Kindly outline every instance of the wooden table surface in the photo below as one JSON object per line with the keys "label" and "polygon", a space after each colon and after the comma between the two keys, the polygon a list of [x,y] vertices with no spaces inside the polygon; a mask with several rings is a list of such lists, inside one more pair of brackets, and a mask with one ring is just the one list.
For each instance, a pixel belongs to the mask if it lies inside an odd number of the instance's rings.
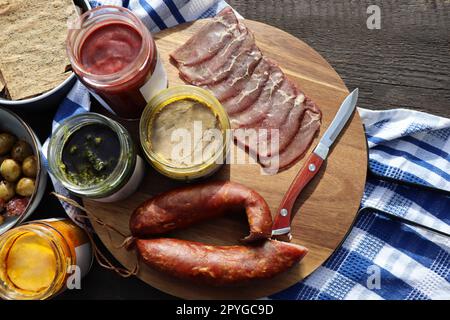
{"label": "wooden table surface", "polygon": [[[360,87],[359,107],[374,109],[407,108],[450,117],[450,0],[335,0],[331,1],[315,0],[230,0],[229,3],[241,14],[247,18],[271,24],[292,34],[306,42],[321,54],[335,69],[341,76],[349,88]],[[381,10],[381,30],[369,30],[366,23],[368,18],[367,9],[371,5],[378,5]]]}
{"label": "wooden table surface", "polygon": [[[406,108],[423,111],[450,118],[450,0],[335,0],[331,1],[313,0],[229,0],[230,4],[246,18],[263,22],[280,28],[300,38],[318,51],[336,70],[344,80],[349,88],[360,87],[359,106],[372,109]],[[152,288],[137,279],[122,279],[94,264],[93,268],[83,281],[81,290],[66,291],[57,299],[159,299],[171,297]],[[36,131],[43,142],[50,133],[52,113],[20,114]],[[48,217],[65,216],[59,202],[47,195],[32,218],[36,219]],[[378,5],[381,10],[381,30],[369,30],[366,25],[368,5]],[[52,189],[48,186],[48,194]]]}

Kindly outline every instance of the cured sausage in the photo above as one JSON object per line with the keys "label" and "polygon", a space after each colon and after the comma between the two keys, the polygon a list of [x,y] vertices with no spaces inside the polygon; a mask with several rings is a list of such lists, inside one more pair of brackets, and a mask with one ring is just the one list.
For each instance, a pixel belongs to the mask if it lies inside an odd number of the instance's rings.
{"label": "cured sausage", "polygon": [[191,280],[198,283],[220,286],[240,284],[252,280],[270,278],[290,268],[304,257],[308,250],[299,245],[272,240],[268,240],[257,246],[212,246],[196,242],[167,238],[136,240],[136,246],[141,258],[148,266],[179,278]]}
{"label": "cured sausage", "polygon": [[145,202],[134,211],[130,219],[130,229],[133,236],[137,238],[143,238],[162,234],[187,227],[204,220],[221,216],[229,212],[235,212],[245,209],[251,233],[242,241],[249,242],[271,237],[272,219],[269,207],[263,198],[256,192],[242,185],[228,181],[218,181],[204,184],[184,187],[161,194]]}
{"label": "cured sausage", "polygon": [[[194,281],[198,283],[220,286],[243,284],[251,280],[270,278],[285,271],[301,260],[306,254],[308,250],[302,246],[268,239],[271,235],[272,220],[269,207],[262,197],[254,191],[239,184],[227,181],[218,181],[204,184],[184,187],[164,193],[145,202],[135,210],[130,219],[130,227],[133,237],[133,243],[141,260],[149,266],[173,276]],[[240,210],[245,209],[250,227],[250,235],[245,238],[246,242],[265,239],[251,245],[217,246],[177,239],[168,238],[142,239],[148,237],[163,234],[177,229],[184,228],[206,219],[220,216],[228,212]]]}

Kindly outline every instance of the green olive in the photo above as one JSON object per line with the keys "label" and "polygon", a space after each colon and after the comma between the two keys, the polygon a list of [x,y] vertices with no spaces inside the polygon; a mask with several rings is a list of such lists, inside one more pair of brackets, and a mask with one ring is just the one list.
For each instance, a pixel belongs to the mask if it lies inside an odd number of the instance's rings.
{"label": "green olive", "polygon": [[1,199],[5,202],[7,202],[12,199],[15,195],[14,184],[10,182],[6,181],[1,181],[0,184],[0,199]]}
{"label": "green olive", "polygon": [[0,172],[4,179],[10,182],[14,182],[18,180],[20,178],[21,174],[21,169],[20,165],[14,160],[12,159],[7,159],[2,162],[2,163],[0,167]]}
{"label": "green olive", "polygon": [[24,175],[31,178],[35,178],[37,174],[37,158],[34,156],[29,156],[23,161],[22,166],[22,171]]}
{"label": "green olive", "polygon": [[24,197],[28,197],[32,196],[33,193],[35,188],[35,181],[34,179],[26,178],[21,178],[17,184],[16,187],[16,193]]}
{"label": "green olive", "polygon": [[16,137],[8,133],[1,133],[0,136],[0,155],[4,155],[11,151],[11,150],[16,142]]}
{"label": "green olive", "polygon": [[33,151],[30,145],[26,142],[21,140],[16,143],[13,147],[11,151],[11,154],[12,158],[20,163],[22,163],[26,157],[33,155]]}

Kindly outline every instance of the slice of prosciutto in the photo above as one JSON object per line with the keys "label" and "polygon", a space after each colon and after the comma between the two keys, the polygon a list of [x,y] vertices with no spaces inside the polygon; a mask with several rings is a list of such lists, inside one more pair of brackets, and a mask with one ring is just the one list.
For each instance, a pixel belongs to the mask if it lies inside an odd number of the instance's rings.
{"label": "slice of prosciutto", "polygon": [[182,46],[169,55],[177,65],[191,66],[200,63],[213,57],[223,48],[235,38],[241,34],[242,29],[238,22],[238,20],[231,8],[226,8],[210,23],[201,28],[201,29]]}
{"label": "slice of prosciutto", "polygon": [[212,91],[218,100],[222,102],[239,94],[247,84],[255,69],[262,57],[261,51],[254,45],[252,49],[239,56],[231,68],[229,76],[223,81],[214,84],[203,86],[206,89]]}
{"label": "slice of prosciutto", "polygon": [[[278,89],[274,93],[270,102],[271,106],[270,110],[265,115],[264,120],[257,125],[258,131],[256,140],[252,139],[247,145],[248,150],[254,153],[265,157],[271,154],[271,149],[275,147],[271,141],[272,130],[278,130],[281,141],[281,135],[283,132],[279,129],[287,122],[289,114],[294,107],[297,96],[297,89],[293,83],[286,78]],[[293,130],[298,131],[299,125]]]}
{"label": "slice of prosciutto", "polygon": [[266,59],[262,59],[268,62],[269,68],[269,74],[268,79],[259,93],[258,90],[248,91],[249,93],[239,102],[242,107],[236,107],[237,110],[233,109],[232,102],[227,100],[223,105],[231,117],[231,123],[234,128],[245,128],[254,126],[262,121],[266,117],[266,113],[272,108],[272,98],[277,89],[281,86],[285,78],[281,69],[273,63]]}
{"label": "slice of prosciutto", "polygon": [[190,66],[182,65],[177,68],[179,68],[180,76],[187,82],[199,86],[208,85],[216,83],[226,79],[231,74],[233,67],[236,62],[241,63],[252,50],[254,50],[255,42],[253,36],[245,29],[239,36],[235,38],[223,48],[213,57],[209,60]]}
{"label": "slice of prosciutto", "polygon": [[294,106],[296,97],[297,99],[298,90],[295,84],[286,77],[279,89],[276,91],[272,100],[272,105],[266,114],[265,117],[260,126],[263,128],[273,129],[280,128],[287,118],[291,110]]}
{"label": "slice of prosciutto", "polygon": [[267,168],[269,172],[273,170],[276,172],[290,167],[305,154],[311,144],[319,129],[321,124],[321,113],[318,107],[307,97],[305,103],[306,108],[300,127],[296,134],[290,143],[278,157],[278,161],[274,161],[273,155],[270,157],[263,159],[258,159],[262,166]]}
{"label": "slice of prosciutto", "polygon": [[263,57],[259,62],[253,73],[250,78],[245,84],[245,85],[236,96],[233,97],[222,102],[222,104],[229,115],[236,114],[242,112],[254,104],[261,94],[269,78],[270,72],[270,65],[268,61]]}
{"label": "slice of prosciutto", "polygon": [[277,150],[270,150],[269,155],[277,152],[280,153],[289,145],[296,134],[299,131],[306,107],[305,104],[305,96],[300,92],[295,99],[293,108],[291,109],[287,118],[284,123],[280,126],[279,131],[279,137],[278,146]]}

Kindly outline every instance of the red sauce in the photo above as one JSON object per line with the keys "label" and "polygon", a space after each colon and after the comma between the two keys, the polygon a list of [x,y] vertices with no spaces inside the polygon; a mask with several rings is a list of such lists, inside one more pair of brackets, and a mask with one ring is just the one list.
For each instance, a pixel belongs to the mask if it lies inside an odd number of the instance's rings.
{"label": "red sauce", "polygon": [[104,100],[119,117],[130,119],[135,119],[139,118],[147,103],[140,89],[152,75],[156,64],[156,50],[153,39],[151,43],[145,43],[148,47],[144,54],[145,61],[143,65],[136,61],[143,59],[141,49],[144,39],[140,32],[133,26],[117,20],[99,23],[99,24],[85,36],[81,43],[79,51],[79,61],[85,71],[91,74],[98,76],[113,75],[129,67],[132,71],[129,75],[113,85],[106,85],[101,88],[94,88],[93,91]]}
{"label": "red sauce", "polygon": [[80,52],[80,61],[89,73],[100,75],[107,75],[119,72],[134,62],[140,51],[142,44],[142,38],[138,31],[129,25],[118,22],[102,25],[92,31],[83,41]]}

